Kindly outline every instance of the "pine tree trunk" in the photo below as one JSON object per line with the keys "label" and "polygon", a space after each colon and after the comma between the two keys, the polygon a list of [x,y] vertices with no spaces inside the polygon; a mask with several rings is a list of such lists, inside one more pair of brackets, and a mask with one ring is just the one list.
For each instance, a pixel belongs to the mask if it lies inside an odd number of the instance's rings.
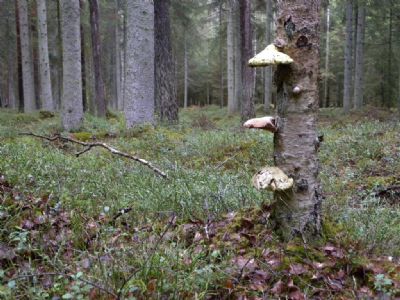
{"label": "pine tree trunk", "polygon": [[[279,65],[275,75],[277,87],[278,130],[274,136],[274,160],[277,167],[294,180],[293,190],[275,193],[273,216],[277,227],[285,240],[289,240],[299,234],[305,239],[312,239],[317,236],[321,228],[320,220],[321,196],[318,174],[319,170],[317,152],[317,140],[316,123],[319,101],[318,83],[319,67],[319,24],[320,0],[286,0],[278,2],[277,38],[275,43],[295,61],[289,65]],[[292,91],[296,87],[296,92]]]}
{"label": "pine tree trunk", "polygon": [[[80,33],[81,53],[81,68],[82,88],[82,99],[83,111],[86,112],[88,111],[88,100],[87,93],[86,72],[86,66],[85,45],[85,34],[83,24],[81,21],[80,26]],[[85,4],[84,0],[79,0],[80,4],[80,9],[82,13],[84,12],[85,8]]]}
{"label": "pine tree trunk", "polygon": [[252,37],[251,9],[251,4],[250,0],[244,0],[240,2],[240,13],[241,45],[242,71],[243,95],[241,111],[241,116],[242,120],[246,120],[251,118],[255,116],[253,93],[254,72],[253,69],[248,66],[249,59],[253,56]]}
{"label": "pine tree trunk", "polygon": [[49,111],[54,111],[54,105],[53,101],[51,84],[50,71],[49,58],[48,45],[47,22],[47,15],[46,0],[36,0],[37,5],[38,23],[38,33],[39,55],[39,63],[40,85],[40,98],[42,105],[42,109]]}
{"label": "pine tree trunk", "polygon": [[234,6],[234,0],[230,0],[228,3],[228,7],[227,30],[227,76],[228,98],[228,113],[232,114],[238,111],[237,103],[234,96],[234,13],[235,15]]}
{"label": "pine tree trunk", "polygon": [[220,107],[221,109],[224,105],[224,86],[223,65],[223,43],[222,34],[223,36],[222,29],[223,23],[222,16],[222,12],[223,8],[222,7],[223,1],[219,0],[219,72],[220,78],[219,89]]}
{"label": "pine tree trunk", "polygon": [[357,26],[357,31],[356,53],[355,72],[354,95],[354,101],[356,109],[360,109],[363,105],[364,78],[364,43],[365,21],[365,9],[363,5],[359,5],[358,9]]}
{"label": "pine tree trunk", "polygon": [[61,111],[62,117],[62,125],[65,131],[78,130],[82,124],[83,118],[82,91],[81,68],[81,51],[80,28],[80,11],[79,0],[61,0],[62,24],[63,59],[63,86],[62,107]]}
{"label": "pine tree trunk", "polygon": [[18,90],[18,104],[17,102],[19,112],[23,112],[24,110],[24,100],[23,87],[22,64],[21,43],[20,32],[19,11],[19,1],[17,0],[15,2],[15,16],[16,32],[16,36],[17,44],[16,42],[17,54],[17,68]]}
{"label": "pine tree trunk", "polygon": [[[264,112],[269,112],[272,101],[272,67],[265,67],[264,72]],[[271,27],[273,19],[272,2],[272,0],[266,0],[266,35],[265,33],[266,45],[267,45],[271,44],[272,40],[272,31]]]}
{"label": "pine tree trunk", "polygon": [[235,76],[234,85],[234,102],[235,100],[234,106],[237,111],[241,108],[243,96],[242,91],[243,86],[242,77],[242,64],[241,41],[240,18],[240,6],[238,0],[232,0],[234,4],[234,56],[235,61],[234,72]]}
{"label": "pine tree trunk", "polygon": [[57,46],[58,56],[59,54],[57,73],[58,89],[58,98],[57,107],[59,111],[61,109],[62,101],[62,89],[63,83],[62,85],[63,77],[62,79],[63,73],[63,56],[62,35],[62,30],[61,9],[60,0],[57,0],[57,34],[58,32],[57,39],[58,41]]}
{"label": "pine tree trunk", "polygon": [[386,79],[385,81],[387,85],[386,86],[387,88],[386,97],[384,97],[385,105],[386,107],[390,107],[392,104],[392,99],[393,95],[392,91],[393,87],[392,80],[392,52],[393,28],[393,10],[392,6],[390,6],[389,13],[389,18],[388,39],[388,67],[385,73],[386,75]]}
{"label": "pine tree trunk", "polygon": [[[7,54],[8,61],[7,64],[7,106],[10,108],[15,108],[17,107],[16,103],[15,88],[14,84],[15,78],[14,80],[15,58],[14,53],[16,52],[13,45],[7,48],[8,53]],[[11,44],[11,40],[13,40],[11,32],[12,32],[12,24],[10,20],[11,13],[9,13],[7,17],[7,39]]]}
{"label": "pine tree trunk", "polygon": [[115,2],[115,16],[116,20],[115,25],[115,61],[114,72],[115,87],[116,107],[119,111],[123,109],[123,105],[121,89],[121,40],[120,19],[119,10],[120,8],[119,1],[117,0]]}
{"label": "pine tree trunk", "polygon": [[184,35],[184,108],[187,108],[188,106],[188,57],[187,34],[185,30]]}
{"label": "pine tree trunk", "polygon": [[127,54],[126,65],[125,102],[124,109],[127,127],[130,128],[136,125],[154,122],[154,8],[153,1],[149,0],[132,0],[127,2]]}
{"label": "pine tree trunk", "polygon": [[93,66],[94,70],[95,92],[94,96],[96,108],[96,115],[99,117],[105,117],[106,113],[106,105],[104,83],[102,74],[101,63],[101,43],[100,38],[99,15],[99,5],[98,0],[89,0],[90,13],[91,35],[92,46]]}
{"label": "pine tree trunk", "polygon": [[28,5],[27,0],[18,0],[19,19],[20,35],[21,56],[22,66],[23,91],[24,101],[24,112],[31,112],[36,109],[35,96],[34,74],[34,70],[32,53],[32,49],[30,35],[28,13]]}
{"label": "pine tree trunk", "polygon": [[351,94],[352,78],[352,66],[353,62],[352,62],[353,28],[353,0],[347,0],[346,7],[346,35],[345,50],[344,73],[344,81],[343,104],[343,108],[345,113],[349,112],[352,106]]}
{"label": "pine tree trunk", "polygon": [[329,68],[330,48],[330,12],[329,3],[326,10],[326,35],[325,56],[325,67],[324,88],[324,106],[327,107],[329,106],[329,102],[328,98],[329,98],[328,92],[329,78]]}
{"label": "pine tree trunk", "polygon": [[159,105],[160,111],[160,117],[161,121],[167,121],[171,123],[177,122],[178,118],[178,112],[177,95],[175,87],[174,61],[173,59],[171,39],[170,18],[169,10],[170,2],[169,0],[154,0],[155,24],[155,93],[156,101]]}

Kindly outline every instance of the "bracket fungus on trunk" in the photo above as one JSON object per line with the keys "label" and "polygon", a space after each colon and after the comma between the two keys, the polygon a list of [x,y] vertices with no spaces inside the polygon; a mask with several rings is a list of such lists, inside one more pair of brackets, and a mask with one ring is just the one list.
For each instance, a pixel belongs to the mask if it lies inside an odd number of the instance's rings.
{"label": "bracket fungus on trunk", "polygon": [[255,174],[252,181],[254,186],[257,190],[264,190],[264,189],[275,192],[283,191],[287,191],[293,187],[293,179],[287,176],[280,168],[276,167],[265,167]]}
{"label": "bracket fungus on trunk", "polygon": [[293,59],[291,57],[284,53],[279,51],[275,45],[274,44],[270,44],[262,51],[250,59],[248,63],[250,67],[261,67],[274,65],[285,64],[289,64],[293,63]]}
{"label": "bracket fungus on trunk", "polygon": [[273,133],[277,131],[276,117],[266,116],[264,117],[258,118],[254,118],[247,121],[242,125],[247,128],[263,129]]}

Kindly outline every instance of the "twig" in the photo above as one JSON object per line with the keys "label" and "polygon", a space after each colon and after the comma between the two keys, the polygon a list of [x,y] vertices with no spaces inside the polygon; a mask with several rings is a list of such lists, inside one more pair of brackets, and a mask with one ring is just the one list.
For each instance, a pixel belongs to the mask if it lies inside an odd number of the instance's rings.
{"label": "twig", "polygon": [[[149,256],[148,256],[143,265],[144,266],[148,265],[147,264],[154,255],[165,235],[171,227],[176,219],[176,215],[174,214],[173,214],[168,224],[163,232],[152,249]],[[117,300],[120,300],[122,296],[123,291],[126,285],[136,274],[139,270],[140,269],[137,269],[128,276],[124,281],[118,292],[117,296]]]}
{"label": "twig", "polygon": [[67,277],[73,280],[77,280],[83,282],[100,290],[116,298],[117,296],[114,292],[104,287],[99,284],[82,278],[78,278],[75,276],[67,274],[56,272],[48,272],[50,273],[45,273],[31,274],[21,275],[13,278],[10,280],[17,280],[27,278],[35,277],[52,276],[60,276]]}
{"label": "twig", "polygon": [[19,135],[31,136],[47,140],[53,142],[57,140],[70,142],[86,147],[83,150],[76,153],[76,158],[83,154],[91,150],[92,148],[97,147],[103,148],[115,155],[124,157],[133,160],[142,164],[149,168],[157,174],[163,178],[167,178],[166,173],[162,171],[158,168],[154,166],[151,162],[130,154],[122,152],[112,147],[105,143],[99,142],[95,142],[91,143],[87,142],[84,142],[68,137],[61,136],[59,133],[51,137],[49,137],[28,132],[29,133],[20,133]]}

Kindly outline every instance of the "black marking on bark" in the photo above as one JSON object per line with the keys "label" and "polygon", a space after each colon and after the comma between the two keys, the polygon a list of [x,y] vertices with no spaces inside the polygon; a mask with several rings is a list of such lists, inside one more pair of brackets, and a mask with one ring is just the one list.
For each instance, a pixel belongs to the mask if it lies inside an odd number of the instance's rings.
{"label": "black marking on bark", "polygon": [[284,27],[287,35],[290,41],[291,40],[292,40],[295,30],[295,25],[292,21],[292,17],[290,15],[289,17],[284,23]]}
{"label": "black marking on bark", "polygon": [[296,42],[296,46],[299,48],[309,47],[307,46],[309,46],[308,39],[305,35],[301,35],[297,40]]}
{"label": "black marking on bark", "polygon": [[300,179],[296,182],[296,186],[297,192],[303,192],[308,190],[308,182],[307,180],[303,178],[304,179]]}

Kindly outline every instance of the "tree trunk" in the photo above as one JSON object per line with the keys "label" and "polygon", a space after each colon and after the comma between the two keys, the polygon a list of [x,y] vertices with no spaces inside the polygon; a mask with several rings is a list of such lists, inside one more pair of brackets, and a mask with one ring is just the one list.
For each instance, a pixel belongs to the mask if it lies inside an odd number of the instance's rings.
{"label": "tree trunk", "polygon": [[20,27],[19,16],[19,1],[17,0],[15,2],[15,18],[16,28],[17,52],[17,67],[18,89],[18,111],[23,113],[24,109],[24,100],[23,85],[22,64],[21,43]]}
{"label": "tree trunk", "polygon": [[22,64],[23,93],[24,97],[24,112],[31,112],[36,109],[35,96],[34,74],[34,70],[32,54],[32,49],[30,35],[28,15],[28,5],[27,0],[18,0],[19,19],[20,33],[21,58]]}
{"label": "tree trunk", "polygon": [[83,118],[82,92],[81,67],[80,15],[80,11],[79,0],[61,0],[62,24],[63,59],[63,85],[62,108],[61,112],[62,116],[62,125],[65,131],[78,130],[82,124]]}
{"label": "tree trunk", "polygon": [[[16,52],[13,45],[9,47],[7,47],[7,52],[8,50],[7,57],[8,60],[7,65],[7,96],[6,94],[7,100],[7,106],[10,108],[16,108],[16,100],[15,93],[14,78],[15,58],[14,53]],[[11,12],[7,16],[7,41],[11,42],[13,40],[11,32],[12,32],[12,24],[10,21]]]}
{"label": "tree trunk", "polygon": [[351,94],[352,78],[352,66],[353,62],[352,62],[353,26],[353,0],[347,0],[346,7],[346,34],[345,51],[344,74],[344,81],[343,104],[343,108],[345,113],[349,112],[352,106]]}
{"label": "tree trunk", "polygon": [[365,21],[365,8],[361,3],[358,7],[357,26],[357,32],[356,53],[355,72],[354,95],[354,103],[356,109],[360,109],[363,105],[364,78],[364,43]]}
{"label": "tree trunk", "polygon": [[37,5],[38,23],[38,33],[39,55],[39,63],[40,85],[40,98],[42,105],[42,109],[49,111],[54,111],[54,105],[53,101],[51,84],[50,71],[49,58],[48,45],[47,22],[47,15],[46,0],[36,0]]}
{"label": "tree trunk", "polygon": [[104,84],[103,79],[101,67],[101,43],[100,38],[99,15],[99,7],[98,0],[89,0],[90,13],[91,35],[92,46],[93,66],[94,70],[95,92],[94,96],[96,107],[96,113],[98,117],[105,117],[106,113],[106,105]]}
{"label": "tree trunk", "polygon": [[[81,65],[82,95],[82,99],[83,111],[86,112],[88,111],[88,100],[87,93],[86,72],[86,67],[85,46],[85,35],[84,31],[83,22],[80,22],[80,30],[81,56]],[[81,12],[84,12],[85,8],[84,6],[85,4],[84,0],[79,0],[80,4],[80,8]]]}
{"label": "tree trunk", "polygon": [[324,88],[324,106],[327,107],[329,106],[329,102],[328,97],[329,97],[328,93],[329,77],[329,68],[330,48],[330,12],[329,3],[326,9],[326,35],[325,56],[325,67]]}
{"label": "tree trunk", "polygon": [[113,70],[114,70],[115,89],[116,105],[117,110],[121,110],[123,109],[123,105],[121,89],[121,41],[120,18],[119,12],[120,8],[120,5],[118,0],[116,0],[115,7],[115,16],[116,20],[115,25],[115,65]]}
{"label": "tree trunk", "polygon": [[63,56],[62,35],[62,30],[61,9],[60,0],[57,0],[57,24],[58,38],[58,43],[57,48],[59,56],[58,65],[57,78],[58,76],[58,99],[57,108],[61,110],[62,100],[62,86],[63,76]]}
{"label": "tree trunk", "polygon": [[167,121],[171,123],[177,122],[178,118],[178,112],[177,95],[175,87],[174,61],[173,59],[171,39],[170,18],[169,10],[170,4],[170,0],[154,0],[155,26],[155,97],[160,109],[160,117],[161,121]]}
{"label": "tree trunk", "polygon": [[299,234],[305,239],[311,239],[317,236],[321,228],[320,218],[321,200],[320,184],[318,179],[319,165],[318,167],[316,122],[319,102],[318,84],[319,66],[319,24],[320,0],[286,0],[278,2],[277,38],[275,43],[295,61],[289,65],[279,65],[275,77],[277,88],[278,129],[274,136],[274,164],[295,181],[292,191],[275,192],[275,199],[273,215],[277,227],[286,241]]}
{"label": "tree trunk", "polygon": [[254,102],[253,95],[253,88],[254,74],[253,69],[248,66],[249,59],[253,56],[252,37],[251,8],[251,4],[250,0],[244,0],[240,2],[240,20],[241,38],[242,72],[243,94],[242,104],[241,111],[241,119],[246,120],[251,118],[255,116]]}
{"label": "tree trunk", "polygon": [[188,106],[188,58],[187,39],[187,34],[185,29],[184,36],[184,108],[187,108]]}
{"label": "tree trunk", "polygon": [[227,75],[228,97],[228,113],[234,113],[238,111],[238,107],[234,94],[234,64],[235,60],[234,59],[234,23],[235,13],[234,0],[228,1],[227,36]]}
{"label": "tree trunk", "polygon": [[[264,112],[268,112],[272,109],[270,109],[272,97],[272,67],[266,67],[264,70]],[[266,0],[266,32],[265,36],[266,44],[267,45],[271,44],[272,40],[272,31],[271,27],[273,19],[272,2],[272,0]]]}
{"label": "tree trunk", "polygon": [[130,128],[139,124],[150,123],[154,123],[154,8],[153,1],[147,0],[132,0],[127,2],[127,49],[126,72],[126,82],[125,86],[126,92],[126,100],[124,110],[126,118],[127,127]]}
{"label": "tree trunk", "polygon": [[386,78],[387,88],[386,99],[384,99],[386,107],[390,107],[392,104],[392,99],[393,95],[392,91],[393,87],[392,80],[392,42],[393,38],[392,31],[393,33],[392,27],[393,29],[393,9],[391,4],[389,11],[389,18],[388,39],[388,68],[386,72]]}
{"label": "tree trunk", "polygon": [[220,78],[219,89],[220,107],[221,109],[224,105],[224,86],[223,65],[223,40],[222,35],[223,35],[222,31],[223,31],[222,25],[223,27],[222,12],[223,8],[222,7],[223,1],[219,0],[219,72]]}
{"label": "tree trunk", "polygon": [[235,101],[234,105],[235,111],[239,111],[243,101],[242,86],[243,88],[242,75],[242,59],[241,46],[240,13],[239,0],[232,0],[234,4],[234,57],[235,61],[234,72],[235,76],[234,85],[234,101]]}

